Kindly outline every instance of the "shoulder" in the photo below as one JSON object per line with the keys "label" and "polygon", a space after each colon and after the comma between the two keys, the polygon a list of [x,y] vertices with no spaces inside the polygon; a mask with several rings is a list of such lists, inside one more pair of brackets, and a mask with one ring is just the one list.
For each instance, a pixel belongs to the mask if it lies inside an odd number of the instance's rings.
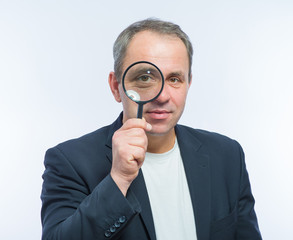
{"label": "shoulder", "polygon": [[110,126],[106,126],[101,128],[77,138],[68,140],[57,145],[55,147],[63,151],[68,151],[68,150],[72,151],[84,148],[90,148],[99,147],[99,145],[105,145],[108,137],[109,133]]}
{"label": "shoulder", "polygon": [[[233,179],[239,179],[241,172],[245,167],[245,162],[244,153],[241,146],[237,141],[226,136],[221,134],[204,130],[199,129],[195,129],[180,125],[182,126],[178,126],[178,131],[181,135],[181,146],[185,148],[186,148],[186,145],[191,146],[197,145],[196,152],[201,155],[209,159],[210,168],[212,172],[212,174],[218,182],[229,178],[229,181],[233,181]],[[185,146],[182,146],[183,142]]]}
{"label": "shoulder", "polygon": [[190,144],[196,145],[200,152],[207,153],[212,156],[215,156],[225,158],[239,158],[237,159],[243,158],[243,151],[241,145],[235,140],[231,138],[224,135],[218,133],[200,129],[196,129],[189,127],[181,125],[176,125],[177,136],[179,141]]}
{"label": "shoulder", "polygon": [[99,159],[105,156],[106,143],[109,133],[110,126],[106,126],[99,129],[95,131],[74,139],[71,139],[61,143],[47,150],[45,156],[45,166],[55,164],[59,165],[62,163],[69,163],[75,168],[79,168],[83,165],[90,165]]}
{"label": "shoulder", "polygon": [[204,144],[236,144],[234,143],[239,144],[235,140],[229,137],[222,134],[205,130],[200,129],[196,129],[186,126],[177,124],[179,125],[176,126],[176,130],[179,134],[183,134],[187,136],[187,137],[191,137],[195,138],[199,141]]}
{"label": "shoulder", "polygon": [[111,128],[110,126],[106,126],[78,138],[69,140],[59,144],[56,146],[47,150],[45,155],[44,164],[46,169],[45,173],[53,176],[57,175],[62,176],[62,178],[74,179],[74,181],[80,181],[81,184],[85,180],[89,188],[93,189],[98,181],[100,181],[108,174],[110,167],[110,161],[108,161],[107,154],[111,150],[105,145]]}
{"label": "shoulder", "polygon": [[87,155],[100,153],[102,149],[104,149],[106,145],[109,147],[111,147],[112,136],[114,132],[122,126],[122,114],[120,114],[120,116],[111,124],[98,129],[90,133],[84,135],[78,138],[72,139],[59,144],[54,147],[63,153],[72,155],[85,153]]}

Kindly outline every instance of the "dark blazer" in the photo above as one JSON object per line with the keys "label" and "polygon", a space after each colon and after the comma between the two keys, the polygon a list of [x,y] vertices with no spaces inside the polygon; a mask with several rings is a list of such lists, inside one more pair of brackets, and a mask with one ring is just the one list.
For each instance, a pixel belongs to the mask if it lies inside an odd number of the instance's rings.
{"label": "dark blazer", "polygon": [[[105,239],[134,240],[156,239],[152,214],[143,175],[141,171],[131,185],[125,198],[109,175],[112,158],[112,137],[114,132],[122,126],[122,115],[112,124],[80,138],[68,141],[48,150],[45,157],[45,171],[43,175],[44,182],[41,195],[42,203],[42,209],[41,214],[43,229],[42,239],[78,240]],[[254,209],[254,202],[245,165],[243,151],[237,142],[221,135],[178,125],[175,128],[192,201],[198,240],[257,240],[261,238]],[[167,222],[173,219],[166,219]]]}

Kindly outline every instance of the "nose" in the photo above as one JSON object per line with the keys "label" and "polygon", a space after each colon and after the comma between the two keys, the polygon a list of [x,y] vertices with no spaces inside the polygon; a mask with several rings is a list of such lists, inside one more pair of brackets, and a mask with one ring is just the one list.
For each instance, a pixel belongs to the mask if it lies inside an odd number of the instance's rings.
{"label": "nose", "polygon": [[160,103],[164,103],[169,101],[170,99],[170,95],[169,86],[166,84],[165,84],[162,91],[155,101],[155,102]]}

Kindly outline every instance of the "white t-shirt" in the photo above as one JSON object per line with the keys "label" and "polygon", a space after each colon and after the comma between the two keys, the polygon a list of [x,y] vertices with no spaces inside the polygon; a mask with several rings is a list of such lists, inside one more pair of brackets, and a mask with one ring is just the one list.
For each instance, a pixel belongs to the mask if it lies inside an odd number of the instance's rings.
{"label": "white t-shirt", "polygon": [[188,240],[197,240],[196,234],[195,223],[192,204],[184,168],[177,141],[176,139],[174,146],[170,151],[161,154],[147,153],[142,168],[142,170],[146,185],[150,201],[153,217],[157,239],[160,240],[177,240],[181,239]]}

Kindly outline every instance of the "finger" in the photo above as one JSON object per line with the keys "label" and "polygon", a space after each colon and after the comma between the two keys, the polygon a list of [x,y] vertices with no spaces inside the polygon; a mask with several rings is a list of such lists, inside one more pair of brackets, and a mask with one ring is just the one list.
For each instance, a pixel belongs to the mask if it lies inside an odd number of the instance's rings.
{"label": "finger", "polygon": [[121,129],[115,132],[112,139],[112,142],[114,146],[118,145],[120,146],[124,146],[128,144],[129,143],[132,145],[144,146],[147,145],[148,140],[146,135],[145,130],[144,130],[140,128],[134,128],[130,129],[124,130]]}
{"label": "finger", "polygon": [[147,139],[144,138],[134,137],[133,138],[132,137],[128,143],[129,146],[138,147],[142,148],[145,151],[147,151],[147,147],[148,143]]}
{"label": "finger", "polygon": [[123,138],[123,143],[118,143],[122,140],[118,140],[118,142],[115,141],[114,146],[117,150],[125,154],[127,152],[131,152],[130,149],[127,148],[132,147],[137,147],[141,148],[145,151],[147,151],[148,141],[148,140],[145,134],[143,137],[134,135],[135,136],[131,136],[125,137]]}
{"label": "finger", "polygon": [[132,136],[125,137],[125,135],[123,139],[117,139],[114,137],[115,138],[112,142],[113,144],[113,148],[114,154],[123,158],[126,160],[128,160],[132,158],[132,156],[136,156],[138,154],[136,154],[132,151],[136,151],[137,148],[138,150],[137,151],[145,153],[147,150],[147,143],[148,141],[146,136],[142,137],[130,137]]}
{"label": "finger", "polygon": [[130,128],[132,129],[128,129],[120,132],[120,134],[124,136],[125,137],[129,138],[134,137],[147,138],[145,130],[141,128]]}
{"label": "finger", "polygon": [[132,158],[132,160],[136,161],[138,166],[139,169],[142,165],[144,161],[145,157],[145,150],[142,148],[137,147],[133,147],[131,150]]}
{"label": "finger", "polygon": [[131,118],[133,119],[128,119],[123,125],[121,129],[125,129],[123,130],[134,128],[141,128],[147,131],[150,131],[152,128],[151,124],[147,123],[145,119]]}
{"label": "finger", "polygon": [[143,120],[146,122],[146,126],[145,130],[147,131],[151,131],[152,127],[152,125],[146,121],[144,117],[143,116]]}

